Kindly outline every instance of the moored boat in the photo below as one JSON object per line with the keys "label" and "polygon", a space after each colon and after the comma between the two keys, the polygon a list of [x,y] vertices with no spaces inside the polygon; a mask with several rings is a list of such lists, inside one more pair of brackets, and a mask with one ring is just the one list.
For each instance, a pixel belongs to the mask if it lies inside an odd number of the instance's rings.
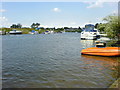
{"label": "moored boat", "polygon": [[120,56],[120,47],[106,47],[102,48],[96,47],[90,47],[92,48],[83,49],[81,52],[81,54],[93,55],[106,56]]}
{"label": "moored boat", "polygon": [[39,34],[38,31],[32,30],[32,31],[28,33],[30,34]]}
{"label": "moored boat", "polygon": [[100,37],[99,33],[100,34],[98,31],[99,30],[94,29],[94,25],[90,24],[86,24],[88,25],[85,25],[85,27],[81,33],[81,39],[88,39],[86,40],[90,39],[88,40],[94,40]]}
{"label": "moored boat", "polygon": [[22,31],[14,30],[13,30],[8,33],[10,34],[22,34]]}

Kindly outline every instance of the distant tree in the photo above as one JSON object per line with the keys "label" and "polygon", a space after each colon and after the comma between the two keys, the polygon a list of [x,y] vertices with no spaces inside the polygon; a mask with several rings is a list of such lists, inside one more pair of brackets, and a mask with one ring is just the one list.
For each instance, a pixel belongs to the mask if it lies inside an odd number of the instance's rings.
{"label": "distant tree", "polygon": [[37,29],[39,25],[40,27],[40,23],[36,23],[35,27],[36,25],[36,27]]}
{"label": "distant tree", "polygon": [[42,29],[44,29],[44,27],[39,28]]}
{"label": "distant tree", "polygon": [[50,28],[46,28],[46,30],[50,30]]}
{"label": "distant tree", "polygon": [[40,23],[32,23],[31,28],[38,28],[40,25]]}
{"label": "distant tree", "polygon": [[78,27],[79,30],[82,30],[81,27]]}
{"label": "distant tree", "polygon": [[69,29],[69,27],[64,27],[64,29]]}
{"label": "distant tree", "polygon": [[20,24],[11,24],[13,25],[9,27],[11,28],[22,28],[22,25]]}
{"label": "distant tree", "polygon": [[17,25],[17,28],[22,28],[22,26],[19,22]]}
{"label": "distant tree", "polygon": [[16,28],[16,24],[12,24],[13,25],[9,27],[11,28]]}
{"label": "distant tree", "polygon": [[35,23],[32,23],[31,28],[35,28]]}

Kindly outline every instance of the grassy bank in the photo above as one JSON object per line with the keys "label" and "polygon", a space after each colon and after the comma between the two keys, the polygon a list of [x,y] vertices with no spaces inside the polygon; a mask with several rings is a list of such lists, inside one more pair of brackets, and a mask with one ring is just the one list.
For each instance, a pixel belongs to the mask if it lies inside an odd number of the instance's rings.
{"label": "grassy bank", "polygon": [[120,88],[119,84],[120,86],[120,78],[116,80],[109,88]]}
{"label": "grassy bank", "polygon": [[119,41],[117,40],[109,40],[111,41],[107,41],[106,46],[108,47],[112,47],[110,46],[115,47],[113,46],[117,47],[120,47],[120,39]]}
{"label": "grassy bank", "polygon": [[22,31],[23,34],[27,34],[33,30],[35,29],[31,28],[16,28],[18,29],[14,28],[1,28],[0,30],[7,32],[9,32],[15,29],[18,30]]}
{"label": "grassy bank", "polygon": [[[0,28],[1,31],[4,31],[8,33],[9,32],[15,29],[21,31],[22,31],[23,34],[29,34],[29,32],[31,32],[33,30],[38,31],[39,34],[45,32],[46,31],[50,31],[52,29],[48,28],[45,28],[47,29],[42,28],[38,30],[37,30],[34,28]],[[79,29],[74,29],[76,30],[72,29],[74,30],[68,30],[65,32],[79,32],[80,34],[81,30]],[[55,29],[52,31],[57,32],[61,32],[65,30],[62,28],[57,28],[59,29]]]}

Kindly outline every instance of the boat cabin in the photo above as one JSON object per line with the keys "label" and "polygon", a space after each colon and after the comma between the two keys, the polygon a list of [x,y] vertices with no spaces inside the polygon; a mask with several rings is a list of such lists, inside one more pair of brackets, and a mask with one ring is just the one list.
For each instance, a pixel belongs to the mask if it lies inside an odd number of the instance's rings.
{"label": "boat cabin", "polygon": [[101,36],[98,34],[101,34],[97,31],[99,30],[94,29],[94,25],[90,24],[86,24],[84,29],[82,30],[81,35],[81,39],[92,39],[93,40],[99,38]]}

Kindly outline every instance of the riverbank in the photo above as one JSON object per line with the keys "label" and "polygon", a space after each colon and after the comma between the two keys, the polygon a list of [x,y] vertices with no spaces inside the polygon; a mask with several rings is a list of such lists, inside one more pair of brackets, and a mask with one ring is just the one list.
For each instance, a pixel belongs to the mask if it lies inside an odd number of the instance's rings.
{"label": "riverbank", "polygon": [[120,83],[120,78],[119,78],[108,88],[120,88],[120,85],[119,87]]}
{"label": "riverbank", "polygon": [[43,33],[47,31],[54,31],[55,33],[64,32],[64,31],[67,32],[79,32],[79,34],[82,30],[78,28],[72,28],[68,29],[60,28],[54,29],[56,28],[38,28],[40,29],[32,28],[0,28],[0,31],[2,31],[6,33],[6,34],[13,30],[15,30],[15,29],[19,31],[22,31],[22,34],[28,34],[33,31],[37,31],[39,34]]}
{"label": "riverbank", "polygon": [[107,41],[106,44],[107,47],[120,47],[120,40],[109,40],[111,41]]}

